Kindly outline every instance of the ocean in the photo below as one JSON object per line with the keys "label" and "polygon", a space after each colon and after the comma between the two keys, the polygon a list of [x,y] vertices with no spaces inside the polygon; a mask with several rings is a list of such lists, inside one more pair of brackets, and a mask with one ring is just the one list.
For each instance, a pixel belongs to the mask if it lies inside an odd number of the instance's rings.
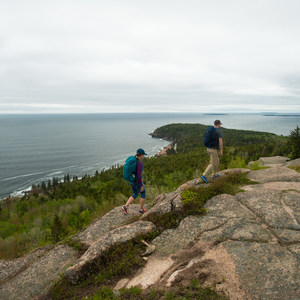
{"label": "ocean", "polygon": [[272,115],[267,116],[260,114],[238,114],[218,115],[194,113],[157,113],[115,114],[80,114],[36,115],[0,115],[0,199],[12,195],[22,195],[23,190],[27,190],[34,184],[38,184],[54,177],[63,178],[65,174],[81,177],[86,174],[92,175],[97,171],[119,164],[123,164],[128,156],[134,154],[137,148],[143,148],[151,157],[169,143],[165,141],[152,138],[148,135],[157,128],[163,125],[173,123],[198,123],[211,125],[215,119],[220,119],[226,128],[253,130],[270,132],[282,135],[287,135],[300,124],[300,115]]}

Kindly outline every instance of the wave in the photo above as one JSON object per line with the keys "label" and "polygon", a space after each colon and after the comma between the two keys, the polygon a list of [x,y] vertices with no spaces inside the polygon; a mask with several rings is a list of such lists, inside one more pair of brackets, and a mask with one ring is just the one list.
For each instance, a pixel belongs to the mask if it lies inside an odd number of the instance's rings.
{"label": "wave", "polygon": [[21,178],[28,177],[36,175],[44,174],[46,172],[39,172],[35,173],[32,173],[20,175],[8,178],[0,179],[0,183],[2,181],[7,181],[16,179]]}
{"label": "wave", "polygon": [[19,197],[24,195],[26,191],[27,192],[29,191],[33,188],[31,186],[29,187],[21,190],[15,191],[9,196],[15,197]]}
{"label": "wave", "polygon": [[46,171],[31,173],[19,175],[12,177],[0,179],[0,183],[1,182],[23,178],[38,175],[44,174],[48,177],[55,176],[53,175],[65,174],[64,171],[66,169],[78,167],[79,166],[72,166],[68,167],[65,167],[61,169],[50,170],[51,173],[47,175],[45,174],[49,171],[44,172]]}

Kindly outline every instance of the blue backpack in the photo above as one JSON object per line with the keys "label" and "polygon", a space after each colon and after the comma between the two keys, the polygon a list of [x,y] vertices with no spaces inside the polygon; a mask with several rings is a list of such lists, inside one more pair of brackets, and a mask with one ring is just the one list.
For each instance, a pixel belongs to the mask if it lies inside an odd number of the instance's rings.
{"label": "blue backpack", "polygon": [[136,177],[137,161],[138,161],[136,157],[135,156],[131,156],[126,159],[125,164],[123,168],[123,178],[128,181],[130,182],[134,182],[136,181]]}
{"label": "blue backpack", "polygon": [[217,130],[217,128],[211,126],[207,128],[204,135],[204,145],[209,148],[218,148],[219,146],[219,140]]}

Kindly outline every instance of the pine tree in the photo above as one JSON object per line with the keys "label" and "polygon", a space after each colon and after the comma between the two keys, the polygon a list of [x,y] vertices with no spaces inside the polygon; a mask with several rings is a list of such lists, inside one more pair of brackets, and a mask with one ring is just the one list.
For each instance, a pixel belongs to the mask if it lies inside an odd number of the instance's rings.
{"label": "pine tree", "polygon": [[46,191],[47,188],[45,182],[43,181],[41,185],[42,190],[45,191]]}
{"label": "pine tree", "polygon": [[62,238],[64,234],[64,230],[63,225],[58,215],[55,215],[54,218],[53,223],[51,227],[51,233],[52,239],[55,243],[59,242],[61,238]]}
{"label": "pine tree", "polygon": [[291,155],[293,159],[298,158],[300,157],[300,130],[298,126],[297,124],[297,128],[290,132],[289,140],[291,148]]}

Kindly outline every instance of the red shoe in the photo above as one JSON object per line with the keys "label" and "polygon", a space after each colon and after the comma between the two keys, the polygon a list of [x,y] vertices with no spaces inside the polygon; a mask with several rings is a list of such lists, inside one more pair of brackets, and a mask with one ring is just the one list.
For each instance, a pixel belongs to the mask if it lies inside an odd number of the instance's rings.
{"label": "red shoe", "polygon": [[142,208],[144,209],[140,209],[139,212],[139,214],[144,214],[146,211],[146,209]]}
{"label": "red shoe", "polygon": [[129,214],[128,213],[128,210],[126,206],[124,206],[126,205],[122,206],[122,208],[121,208],[125,215]]}

